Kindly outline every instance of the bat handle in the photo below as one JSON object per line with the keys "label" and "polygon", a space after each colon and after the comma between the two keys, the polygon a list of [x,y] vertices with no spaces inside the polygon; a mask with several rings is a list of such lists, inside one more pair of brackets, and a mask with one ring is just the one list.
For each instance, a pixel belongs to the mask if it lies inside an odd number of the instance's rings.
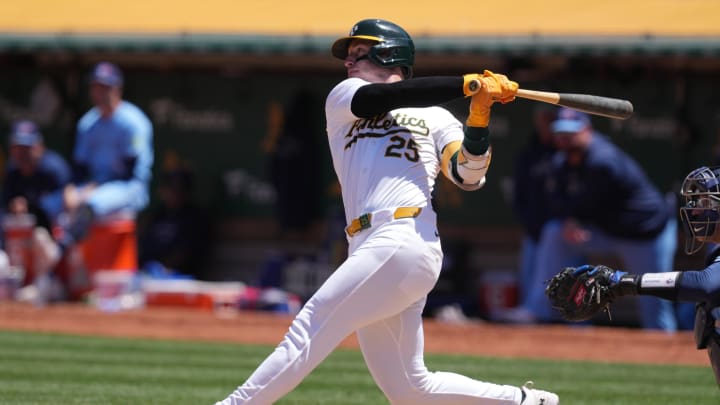
{"label": "bat handle", "polygon": [[533,90],[522,89],[518,89],[516,96],[523,98],[530,99],[547,103],[556,104],[560,101],[560,95],[559,93],[539,91]]}
{"label": "bat handle", "polygon": [[482,86],[482,83],[477,79],[472,79],[468,84],[468,88],[466,89],[470,92],[469,96],[471,96],[477,94],[480,90]]}
{"label": "bat handle", "polygon": [[[531,99],[548,103],[556,104],[559,100],[559,94],[557,93],[545,92],[532,90],[528,90],[519,88],[515,96],[523,98]],[[482,83],[477,79],[474,79],[469,82],[467,90],[472,94],[469,95],[474,95],[478,93],[482,87]]]}

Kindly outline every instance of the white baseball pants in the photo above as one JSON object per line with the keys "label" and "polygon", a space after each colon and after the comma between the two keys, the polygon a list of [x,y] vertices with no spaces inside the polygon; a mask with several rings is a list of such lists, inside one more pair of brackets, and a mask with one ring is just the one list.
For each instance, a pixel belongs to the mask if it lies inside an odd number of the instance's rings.
{"label": "white baseball pants", "polygon": [[234,404],[261,405],[272,404],[293,389],[351,333],[356,331],[363,355],[372,376],[392,405],[440,404],[445,405],[518,405],[522,394],[518,387],[481,382],[453,373],[428,371],[423,360],[424,341],[421,316],[426,296],[438,280],[442,259],[440,241],[436,235],[435,216],[429,209],[417,218],[401,219],[373,226],[350,239],[350,256],[314,294],[295,318],[283,340],[246,381],[218,405]]}

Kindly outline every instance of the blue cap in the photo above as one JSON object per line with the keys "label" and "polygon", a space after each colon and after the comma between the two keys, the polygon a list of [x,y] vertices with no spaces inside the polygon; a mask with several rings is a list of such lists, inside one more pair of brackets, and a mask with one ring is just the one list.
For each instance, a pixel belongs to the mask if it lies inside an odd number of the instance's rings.
{"label": "blue cap", "polygon": [[32,121],[26,120],[14,122],[9,141],[11,145],[32,146],[42,142],[42,136],[37,126]]}
{"label": "blue cap", "polygon": [[551,131],[554,133],[574,133],[579,132],[591,125],[590,117],[585,113],[575,110],[563,107],[558,110],[555,120],[551,124]]}
{"label": "blue cap", "polygon": [[90,78],[91,82],[97,82],[109,86],[114,87],[123,85],[123,74],[117,65],[109,62],[101,62],[96,64],[92,71]]}

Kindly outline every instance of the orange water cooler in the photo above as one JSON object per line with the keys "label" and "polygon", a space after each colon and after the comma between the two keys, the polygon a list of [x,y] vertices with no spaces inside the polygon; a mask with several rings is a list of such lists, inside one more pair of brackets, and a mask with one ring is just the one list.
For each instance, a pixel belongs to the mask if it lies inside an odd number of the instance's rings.
{"label": "orange water cooler", "polygon": [[71,299],[83,299],[95,288],[96,276],[99,272],[121,272],[127,275],[135,274],[138,269],[136,223],[134,218],[113,218],[111,219],[97,221],[92,225],[86,238],[67,253],[63,261],[66,283],[68,287]]}

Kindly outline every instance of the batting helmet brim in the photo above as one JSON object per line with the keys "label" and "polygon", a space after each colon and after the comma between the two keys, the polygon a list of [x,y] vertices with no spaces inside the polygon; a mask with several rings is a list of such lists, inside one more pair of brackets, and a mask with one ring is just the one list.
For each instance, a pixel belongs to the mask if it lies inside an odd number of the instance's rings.
{"label": "batting helmet brim", "polygon": [[335,41],[332,46],[331,51],[333,56],[339,59],[343,59],[343,60],[347,57],[348,47],[351,41],[355,39],[361,39],[373,41],[380,43],[384,40],[380,37],[367,35],[357,35],[355,36],[349,36],[340,38]]}

